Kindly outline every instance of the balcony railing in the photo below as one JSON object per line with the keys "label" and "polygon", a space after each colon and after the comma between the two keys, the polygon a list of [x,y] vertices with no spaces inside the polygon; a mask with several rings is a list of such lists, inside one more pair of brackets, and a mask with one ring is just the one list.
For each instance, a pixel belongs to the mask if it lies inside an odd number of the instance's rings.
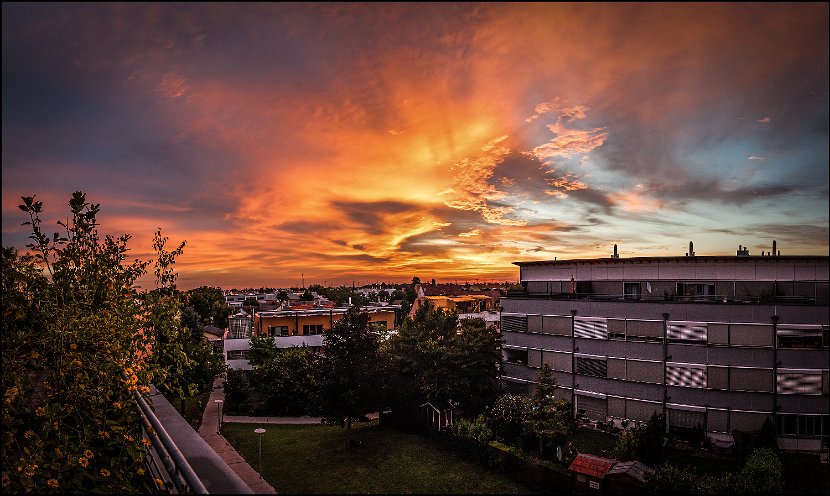
{"label": "balcony railing", "polygon": [[186,494],[254,494],[250,488],[207,443],[164,397],[151,386],[152,407],[140,393],[136,392],[134,398],[141,412],[144,433],[151,443],[145,462],[153,479],[160,479],[163,483],[163,487],[156,487],[161,493]]}
{"label": "balcony railing", "polygon": [[625,294],[571,293],[530,292],[512,290],[507,292],[507,298],[529,298],[565,300],[611,301],[675,303],[714,303],[737,304],[775,304],[798,305],[814,305],[818,304],[817,298],[805,296],[754,296],[708,295],[670,295],[649,296]]}

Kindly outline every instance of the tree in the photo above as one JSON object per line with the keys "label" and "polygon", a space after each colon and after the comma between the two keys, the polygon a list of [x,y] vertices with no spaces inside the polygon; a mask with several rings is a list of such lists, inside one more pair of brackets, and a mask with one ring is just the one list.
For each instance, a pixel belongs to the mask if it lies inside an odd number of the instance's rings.
{"label": "tree", "polygon": [[[226,303],[223,290],[218,287],[201,286],[201,287],[187,291],[187,303],[199,314],[203,324],[208,325],[214,325],[221,328],[227,327],[227,316],[230,312],[229,307]],[[217,311],[223,306],[228,308],[224,313],[225,322],[223,326],[221,321],[217,321]]]}
{"label": "tree", "polygon": [[279,352],[272,338],[265,336],[261,336],[257,334],[253,334],[250,339],[250,349],[248,353],[248,362],[255,368],[263,365],[270,360],[277,356]]}
{"label": "tree", "polygon": [[663,461],[665,423],[662,415],[654,412],[647,422],[635,429],[637,459],[649,465],[655,465]]}
{"label": "tree", "polygon": [[545,446],[550,443],[557,444],[562,444],[575,429],[575,424],[569,402],[562,400],[556,400],[553,395],[557,386],[549,366],[544,364],[537,378],[537,384],[535,393],[530,402],[529,411],[523,426],[526,432],[532,435],[537,439],[539,456],[543,455]]}
{"label": "tree", "polygon": [[517,443],[523,430],[523,425],[526,419],[530,409],[529,399],[525,396],[521,395],[514,395],[509,393],[500,396],[495,402],[490,412],[490,420],[496,435],[508,443]]}
{"label": "tree", "polygon": [[342,425],[346,427],[348,441],[351,442],[351,421],[364,419],[366,413],[379,410],[382,387],[382,358],[379,351],[379,335],[370,330],[368,324],[369,316],[353,305],[325,336],[319,363],[319,406],[325,423]]}
{"label": "tree", "polygon": [[156,290],[138,294],[134,282],[145,273],[150,261],[127,261],[129,235],[99,237],[97,217],[101,205],[88,203],[83,192],[74,192],[69,202],[71,218],[58,223],[65,233],[44,234],[40,220],[43,204],[34,197],[23,197],[20,209],[28,214],[32,254],[21,254],[7,247],[2,250],[2,286],[3,492],[133,492],[137,489],[148,491],[138,407],[132,398],[135,393],[147,394],[151,382],[161,385],[167,378],[186,373],[190,360],[158,361],[159,355],[181,357],[172,341],[178,324],[174,277],[171,267],[180,250],[165,253],[158,231],[154,243],[158,256],[155,262]]}
{"label": "tree", "polygon": [[260,414],[275,415],[315,415],[317,406],[314,400],[317,394],[318,387],[317,383],[316,352],[311,348],[305,346],[278,349],[274,356],[254,368],[251,379],[253,388],[261,393],[260,397],[261,403],[257,405],[252,405]]}
{"label": "tree", "polygon": [[501,391],[499,379],[501,339],[497,331],[480,319],[468,319],[458,323],[457,314],[444,312],[427,302],[416,311],[412,319],[407,318],[399,327],[398,334],[384,343],[384,350],[393,364],[391,375],[395,383],[390,392],[394,406],[408,408],[427,402],[452,401],[462,405],[467,416],[474,417],[492,403]]}

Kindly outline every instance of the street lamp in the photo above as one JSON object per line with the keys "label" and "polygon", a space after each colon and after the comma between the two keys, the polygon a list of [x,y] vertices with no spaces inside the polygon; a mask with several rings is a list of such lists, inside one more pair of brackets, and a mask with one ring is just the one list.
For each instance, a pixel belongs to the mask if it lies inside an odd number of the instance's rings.
{"label": "street lamp", "polygon": [[262,477],[262,439],[263,435],[267,430],[263,428],[258,428],[253,431],[259,435],[259,473],[261,479]]}
{"label": "street lamp", "polygon": [[217,406],[217,423],[218,421],[217,429],[217,433],[220,433],[221,426],[222,420],[222,408],[223,400],[219,399],[217,399],[214,401]]}

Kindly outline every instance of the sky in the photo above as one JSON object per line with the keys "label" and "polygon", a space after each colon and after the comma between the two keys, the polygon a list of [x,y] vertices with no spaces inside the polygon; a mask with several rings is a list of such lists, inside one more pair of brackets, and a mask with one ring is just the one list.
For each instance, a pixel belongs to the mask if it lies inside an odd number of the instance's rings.
{"label": "sky", "polygon": [[706,3],[695,4],[437,3],[410,4],[192,3],[2,3],[2,244],[23,250],[28,239],[19,197],[34,195],[43,202],[45,231],[69,214],[68,201],[75,190],[100,206],[101,234],[130,234],[130,258],[151,259],[153,234],[159,227],[171,247],[187,242],[176,264],[179,286],[274,287],[408,281],[413,277],[441,282],[516,281],[519,261],[609,257],[616,243],[621,257],[685,255],[692,240],[697,255],[733,255],[741,244],[756,256],[776,245],[786,255],[828,255],[828,4]]}

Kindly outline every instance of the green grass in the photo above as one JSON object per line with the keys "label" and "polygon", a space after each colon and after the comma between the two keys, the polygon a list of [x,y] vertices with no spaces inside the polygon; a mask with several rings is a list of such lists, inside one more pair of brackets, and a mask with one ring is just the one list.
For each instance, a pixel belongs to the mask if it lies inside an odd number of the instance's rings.
{"label": "green grass", "polygon": [[814,455],[782,453],[779,457],[783,466],[785,484],[784,489],[784,494],[820,494],[825,495],[830,494],[830,464],[821,464],[818,457]]}
{"label": "green grass", "polygon": [[[316,425],[263,425],[268,431],[263,435],[262,458],[262,475],[279,493],[427,493],[460,494],[485,493],[495,494],[506,493],[510,494],[531,493],[530,489],[502,475],[490,472],[480,466],[467,462],[422,437],[379,426],[374,422],[353,425],[352,445],[347,447],[345,429],[336,426]],[[221,432],[254,469],[259,469],[257,435],[252,431],[261,425],[255,424],[224,424]]]}
{"label": "green grass", "polygon": [[181,398],[173,398],[170,403],[194,429],[198,431],[202,421],[203,413],[210,396],[210,392],[206,392],[201,394],[184,398],[184,412],[182,412],[181,405]]}
{"label": "green grass", "polygon": [[610,434],[597,430],[586,428],[579,428],[572,438],[575,447],[581,453],[586,453],[604,457],[609,457],[616,444],[616,437]]}

